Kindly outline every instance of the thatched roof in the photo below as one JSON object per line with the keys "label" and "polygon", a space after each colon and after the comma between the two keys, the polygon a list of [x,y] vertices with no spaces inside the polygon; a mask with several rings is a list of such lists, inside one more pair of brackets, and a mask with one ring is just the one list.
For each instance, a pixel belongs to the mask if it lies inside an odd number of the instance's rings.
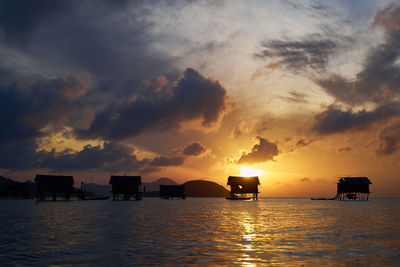
{"label": "thatched roof", "polygon": [[337,182],[340,184],[355,184],[353,185],[360,184],[372,184],[368,178],[366,177],[340,177],[339,181]]}
{"label": "thatched roof", "polygon": [[251,177],[233,176],[229,176],[227,185],[231,185],[242,184],[240,185],[247,184],[253,184],[260,185],[258,176]]}
{"label": "thatched roof", "polygon": [[42,184],[61,185],[68,185],[72,186],[74,183],[73,176],[69,176],[51,175],[36,175],[35,179],[35,183],[38,184]]}
{"label": "thatched roof", "polygon": [[118,185],[137,185],[137,186],[141,185],[141,176],[116,176],[112,175],[110,178],[109,184]]}

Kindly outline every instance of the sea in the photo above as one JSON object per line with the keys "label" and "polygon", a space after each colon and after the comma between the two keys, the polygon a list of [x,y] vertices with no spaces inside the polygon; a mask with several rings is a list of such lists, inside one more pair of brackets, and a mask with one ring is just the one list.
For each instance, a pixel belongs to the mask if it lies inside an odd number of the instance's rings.
{"label": "sea", "polygon": [[38,203],[34,200],[0,200],[0,266],[144,266],[177,265],[282,266],[400,266],[400,199],[371,199],[367,201],[313,201],[309,199],[293,198],[261,198],[257,201],[232,201],[221,198],[188,198],[184,200],[163,200],[156,198],[145,198],[140,201],[64,201]]}

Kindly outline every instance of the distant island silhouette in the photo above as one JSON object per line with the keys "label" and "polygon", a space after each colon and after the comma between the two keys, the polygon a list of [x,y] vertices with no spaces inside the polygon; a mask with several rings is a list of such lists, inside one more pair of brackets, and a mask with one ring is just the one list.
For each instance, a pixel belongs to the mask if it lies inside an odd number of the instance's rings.
{"label": "distant island silhouette", "polygon": [[[224,197],[229,196],[229,192],[226,188],[219,184],[211,181],[203,180],[191,180],[183,184],[185,187],[185,195],[188,197]],[[146,190],[143,195],[145,197],[159,197],[159,185],[179,185],[172,178],[163,177],[151,182],[144,182],[141,187]],[[86,185],[87,190],[101,195],[107,196],[111,196],[111,186],[107,185],[101,185],[93,183],[90,183]]]}
{"label": "distant island silhouette", "polygon": [[[229,191],[223,186],[214,182],[206,180],[191,180],[183,184],[185,187],[185,195],[188,197],[225,197],[229,196]],[[9,190],[15,190],[14,187],[10,187],[10,185],[19,185],[18,190],[23,184],[23,195],[25,196],[19,198],[33,198],[36,194],[34,185],[31,181],[21,182],[17,182],[7,177],[0,176],[0,192],[3,192],[3,197],[0,196],[0,198],[10,198]],[[159,185],[179,185],[172,178],[163,177],[150,182],[143,182],[142,187],[143,192],[143,197],[159,197]],[[85,190],[95,194],[110,197],[112,196],[111,189],[111,185],[103,185],[95,183],[85,183]]]}
{"label": "distant island silhouette", "polygon": [[193,180],[185,183],[184,182],[186,196],[191,197],[225,197],[229,196],[229,191],[224,187],[223,186],[211,181],[201,180]]}

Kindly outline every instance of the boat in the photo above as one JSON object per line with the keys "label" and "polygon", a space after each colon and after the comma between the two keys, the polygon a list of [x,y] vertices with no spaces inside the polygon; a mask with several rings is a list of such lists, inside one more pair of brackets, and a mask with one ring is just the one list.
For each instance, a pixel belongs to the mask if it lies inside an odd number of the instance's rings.
{"label": "boat", "polygon": [[311,198],[311,200],[336,200],[336,197],[332,198]]}
{"label": "boat", "polygon": [[231,200],[251,200],[251,197],[226,197],[226,199]]}

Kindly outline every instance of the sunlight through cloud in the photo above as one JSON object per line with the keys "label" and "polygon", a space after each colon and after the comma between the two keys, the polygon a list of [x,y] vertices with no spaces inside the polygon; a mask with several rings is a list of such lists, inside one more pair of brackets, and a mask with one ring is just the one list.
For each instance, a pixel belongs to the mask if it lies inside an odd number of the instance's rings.
{"label": "sunlight through cloud", "polygon": [[241,166],[240,169],[240,175],[243,176],[247,176],[249,177],[253,176],[257,176],[261,177],[265,172],[262,170],[257,169],[253,168],[250,168],[246,166]]}

